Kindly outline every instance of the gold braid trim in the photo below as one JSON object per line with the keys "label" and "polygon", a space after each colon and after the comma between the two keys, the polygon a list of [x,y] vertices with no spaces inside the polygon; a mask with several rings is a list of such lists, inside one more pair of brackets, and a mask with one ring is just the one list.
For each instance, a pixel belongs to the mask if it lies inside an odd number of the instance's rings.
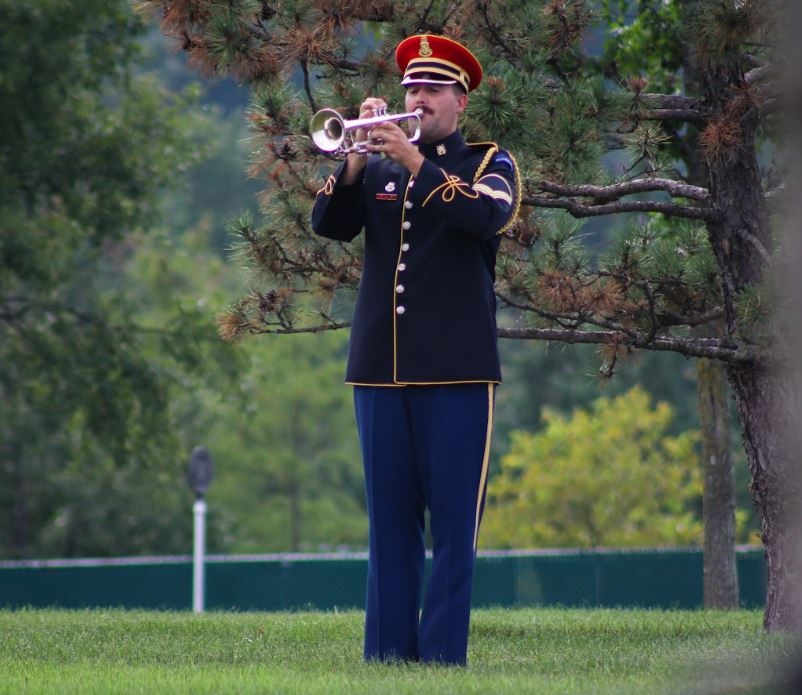
{"label": "gold braid trim", "polygon": [[432,190],[421,205],[423,208],[437,192],[442,191],[441,198],[444,203],[449,203],[454,201],[457,192],[471,199],[478,199],[479,193],[475,192],[469,185],[458,176],[454,175],[448,175],[442,168],[441,171],[446,179],[444,182]]}
{"label": "gold braid trim", "polygon": [[[510,157],[514,168],[515,192],[515,206],[512,214],[508,221],[496,234],[502,234],[506,232],[514,226],[517,220],[520,211],[522,194],[522,183],[517,162],[511,153],[507,150],[506,154]],[[493,158],[500,150],[499,146],[495,143],[491,142],[483,142],[479,143],[468,143],[469,146],[476,147],[487,146],[488,150],[485,155],[474,176],[473,182],[475,183],[481,176]]]}
{"label": "gold braid trim", "polygon": [[316,196],[322,193],[328,196],[332,195],[334,190],[336,179],[334,175],[330,175],[325,182],[323,187],[317,191]]}

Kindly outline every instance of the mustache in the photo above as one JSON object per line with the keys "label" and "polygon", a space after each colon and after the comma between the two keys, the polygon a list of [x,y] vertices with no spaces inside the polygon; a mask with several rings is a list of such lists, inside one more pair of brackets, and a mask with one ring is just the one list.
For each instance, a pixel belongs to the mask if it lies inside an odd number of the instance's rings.
{"label": "mustache", "polygon": [[430,114],[430,116],[433,112],[430,108],[422,106],[417,106],[416,108],[421,110],[425,114]]}

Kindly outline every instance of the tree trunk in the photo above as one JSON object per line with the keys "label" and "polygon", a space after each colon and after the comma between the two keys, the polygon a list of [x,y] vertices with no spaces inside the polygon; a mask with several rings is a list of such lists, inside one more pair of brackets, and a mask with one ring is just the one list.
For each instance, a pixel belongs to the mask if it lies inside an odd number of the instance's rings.
{"label": "tree trunk", "polygon": [[[738,308],[739,294],[749,287],[759,287],[765,282],[772,237],[757,163],[756,142],[759,113],[744,80],[744,70],[734,61],[722,56],[717,63],[705,63],[700,70],[705,103],[711,113],[707,148],[711,198],[721,218],[708,224],[710,241],[720,273],[727,334],[734,335],[741,329]],[[768,631],[802,629],[799,591],[799,490],[797,458],[799,449],[791,445],[791,439],[799,434],[793,429],[797,404],[791,381],[778,356],[775,360],[727,366],[727,372],[737,403],[743,430],[743,440],[752,476],[751,489],[760,518],[768,572],[764,626]],[[765,326],[763,331],[770,336],[776,356],[787,354],[787,343],[776,327]],[[716,141],[716,133],[727,131],[738,135],[731,142]]]}
{"label": "tree trunk", "polygon": [[796,414],[798,408],[792,380],[763,366],[727,369],[738,405],[744,429],[744,441],[752,476],[751,491],[760,515],[762,538],[767,564],[767,597],[763,626],[770,631],[784,630],[797,631],[802,627],[802,552],[802,536],[800,524],[800,495],[798,449],[791,446],[792,438],[798,438]]}
{"label": "tree trunk", "polygon": [[704,480],[703,506],[704,544],[703,576],[704,580],[704,606],[708,608],[729,609],[738,608],[739,597],[735,548],[735,494],[734,473],[730,447],[727,399],[727,376],[723,365],[717,361],[705,359],[697,359],[697,381],[702,437],[702,464]]}
{"label": "tree trunk", "polygon": [[[702,445],[704,553],[703,560],[703,605],[707,608],[733,609],[739,606],[739,594],[735,548],[735,512],[736,504],[734,474],[729,433],[728,387],[726,371],[722,363],[715,360],[697,359],[697,386]],[[707,187],[709,179],[708,166],[699,148],[698,129],[690,126],[683,142],[684,159],[688,168],[687,182],[700,187]],[[686,45],[683,57],[683,76],[686,94],[698,93],[699,74]],[[725,328],[717,321],[714,325],[696,328],[695,333],[708,337],[722,337]]]}

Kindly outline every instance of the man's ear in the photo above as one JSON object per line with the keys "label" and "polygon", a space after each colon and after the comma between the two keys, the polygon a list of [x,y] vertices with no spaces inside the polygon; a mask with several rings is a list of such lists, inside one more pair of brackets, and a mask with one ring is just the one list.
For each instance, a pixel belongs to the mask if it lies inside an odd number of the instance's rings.
{"label": "man's ear", "polygon": [[468,95],[464,92],[457,95],[457,103],[458,107],[457,109],[457,113],[463,113],[467,107],[468,101]]}

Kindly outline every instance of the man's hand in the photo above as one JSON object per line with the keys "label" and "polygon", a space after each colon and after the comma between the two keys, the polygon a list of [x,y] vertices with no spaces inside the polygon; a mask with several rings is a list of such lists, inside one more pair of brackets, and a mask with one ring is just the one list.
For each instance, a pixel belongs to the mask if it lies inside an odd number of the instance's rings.
{"label": "man's hand", "polygon": [[[359,120],[361,120],[374,117],[379,110],[387,108],[386,102],[381,97],[367,97],[360,106]],[[358,129],[354,136],[354,142],[365,142],[369,136],[366,129]]]}
{"label": "man's hand", "polygon": [[[347,165],[342,177],[342,184],[349,185],[355,183],[366,163],[366,157],[357,153],[352,153],[347,156]],[[364,100],[360,106],[360,112],[358,118],[361,120],[367,118],[373,117],[378,109],[386,108],[386,102],[381,97],[369,97]],[[353,136],[354,143],[365,143],[368,138],[367,129],[357,129]]]}
{"label": "man's hand", "polygon": [[369,133],[369,140],[367,146],[368,151],[384,154],[409,170],[412,176],[417,175],[424,160],[423,155],[418,151],[417,147],[410,142],[406,133],[392,120],[375,125]]}
{"label": "man's hand", "polygon": [[[409,170],[413,177],[417,175],[423,162],[424,158],[413,144],[409,142],[408,136],[393,120],[374,125],[370,130],[364,129],[357,129],[353,138],[355,143],[364,143],[368,151],[380,153],[392,159]],[[347,185],[355,183],[366,163],[366,158],[362,155],[353,153],[348,155],[346,169],[342,177],[342,184]],[[368,97],[360,104],[359,120],[373,117],[379,109],[383,109],[387,107],[385,100],[379,97]]]}

